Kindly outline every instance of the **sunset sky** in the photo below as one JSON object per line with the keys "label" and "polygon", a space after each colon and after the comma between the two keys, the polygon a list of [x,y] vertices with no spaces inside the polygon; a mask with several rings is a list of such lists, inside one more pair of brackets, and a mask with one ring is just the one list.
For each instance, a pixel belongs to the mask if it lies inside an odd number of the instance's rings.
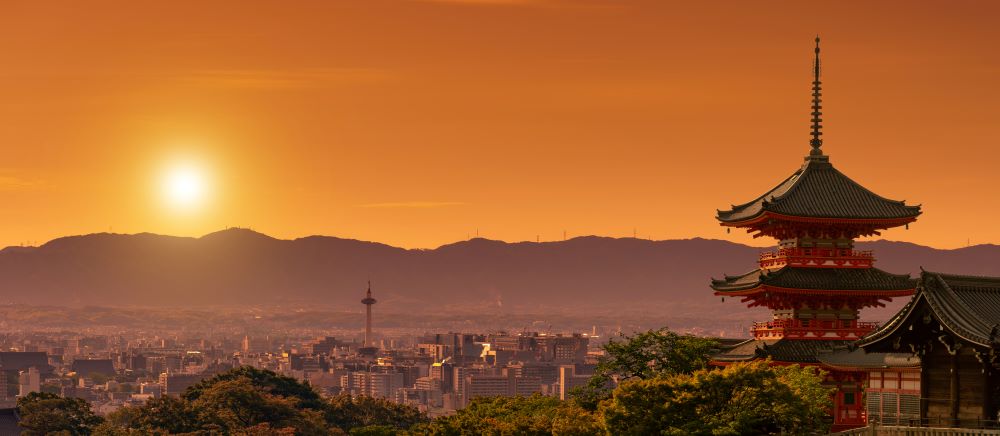
{"label": "sunset sky", "polygon": [[668,239],[702,236],[765,245],[738,232],[727,235],[714,219],[715,210],[752,199],[790,175],[808,152],[812,44],[816,33],[823,38],[825,151],[839,169],[880,195],[923,205],[924,215],[908,230],[890,230],[884,237],[946,248],[999,241],[1000,187],[1000,2],[691,2],[602,0],[126,1],[13,1],[4,3],[0,20],[0,245],[37,244],[64,235],[111,231],[197,236],[231,226],[248,227],[283,239],[321,234],[429,248],[479,235],[493,239],[547,241],[588,234]]}

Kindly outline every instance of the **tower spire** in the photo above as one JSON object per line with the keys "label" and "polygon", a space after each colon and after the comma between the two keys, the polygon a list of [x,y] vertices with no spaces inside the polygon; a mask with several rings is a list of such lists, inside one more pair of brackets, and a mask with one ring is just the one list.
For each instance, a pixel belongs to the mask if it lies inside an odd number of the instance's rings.
{"label": "tower spire", "polygon": [[378,301],[372,297],[371,286],[371,282],[369,279],[366,297],[361,301],[366,307],[366,326],[363,346],[367,348],[372,346],[372,306]]}
{"label": "tower spire", "polygon": [[812,137],[810,144],[812,148],[809,156],[822,156],[821,146],[823,142],[821,138],[822,121],[821,86],[820,76],[821,70],[820,57],[819,36],[817,35],[815,39],[815,58],[813,68],[814,77],[812,91],[812,116],[811,123]]}

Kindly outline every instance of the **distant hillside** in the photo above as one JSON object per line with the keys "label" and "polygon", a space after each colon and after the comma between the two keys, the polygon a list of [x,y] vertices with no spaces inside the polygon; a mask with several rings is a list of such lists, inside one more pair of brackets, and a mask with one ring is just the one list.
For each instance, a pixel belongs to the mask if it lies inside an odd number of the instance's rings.
{"label": "distant hillside", "polygon": [[[380,306],[387,311],[426,311],[443,309],[560,311],[633,309],[663,311],[665,317],[678,314],[727,317],[748,315],[737,302],[722,303],[708,288],[709,278],[749,271],[760,249],[723,241],[699,239],[659,241],[586,237],[557,242],[515,244],[475,238],[429,250],[408,250],[375,243],[319,236],[284,241],[244,229],[230,229],[194,239],[146,234],[97,234],[60,238],[38,247],[10,247],[0,252],[0,302],[32,304],[174,306],[203,307],[213,305],[304,305],[351,308],[359,304],[367,280],[371,277]],[[876,250],[879,267],[895,273],[917,272],[920,267],[959,273],[1000,275],[1000,246],[983,245],[953,250],[941,250],[907,243],[880,241],[861,244],[860,248]]]}

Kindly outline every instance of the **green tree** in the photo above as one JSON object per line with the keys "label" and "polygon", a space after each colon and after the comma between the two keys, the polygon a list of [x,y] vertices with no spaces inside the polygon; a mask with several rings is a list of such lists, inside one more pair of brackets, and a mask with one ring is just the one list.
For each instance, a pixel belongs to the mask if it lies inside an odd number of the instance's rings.
{"label": "green tree", "polygon": [[346,394],[341,394],[329,400],[325,414],[326,422],[348,432],[360,427],[379,426],[391,427],[398,429],[406,429],[416,424],[428,421],[427,417],[416,408],[406,405],[398,404],[384,399],[361,396],[354,398]]}
{"label": "green tree", "polygon": [[351,430],[348,434],[351,436],[397,436],[400,432],[398,428],[392,426],[378,425],[371,425],[373,426],[356,427],[351,429]]}
{"label": "green tree", "polygon": [[530,397],[492,397],[474,398],[469,405],[452,416],[439,418],[430,424],[412,431],[415,434],[450,435],[492,435],[496,436],[521,435],[590,435],[603,434],[600,422],[591,414],[572,402],[565,402],[553,397],[542,396],[537,394]]}
{"label": "green tree", "polygon": [[717,340],[675,333],[666,328],[630,335],[620,334],[621,341],[611,340],[603,346],[605,354],[599,361],[594,374],[586,386],[574,390],[573,395],[581,405],[589,410],[595,410],[599,402],[608,398],[615,384],[634,379],[646,379],[668,375],[681,374],[688,374],[708,367],[711,355],[718,350],[719,344]]}
{"label": "green tree", "polygon": [[822,422],[830,401],[830,389],[822,386],[822,373],[812,368],[789,367],[785,368],[772,366],[770,361],[731,364],[723,370],[700,370],[690,374],[678,374],[648,379],[637,378],[624,383],[614,390],[612,399],[601,403],[600,412],[609,433],[619,435],[734,435],[807,434],[824,430]]}
{"label": "green tree", "polygon": [[[181,398],[166,396],[150,400],[141,407],[122,408],[108,416],[107,424],[101,429],[108,434],[131,434],[124,431],[143,434],[170,434],[200,432],[255,435],[292,433],[303,435],[337,434],[338,430],[327,425],[323,414],[329,409],[312,388],[291,378],[252,368],[239,368],[204,381],[186,391]],[[315,408],[302,407],[306,403]]]}
{"label": "green tree", "polygon": [[326,434],[326,425],[320,412],[313,410],[301,410],[297,408],[298,398],[278,396],[270,393],[266,388],[256,385],[248,378],[241,377],[235,379],[219,381],[201,391],[197,398],[189,401],[189,408],[194,411],[198,424],[204,429],[216,429],[224,433],[230,433],[265,424],[274,429],[293,428],[296,434]]}
{"label": "green tree", "polygon": [[242,378],[247,379],[253,385],[271,395],[297,399],[297,408],[307,408],[319,410],[324,407],[324,402],[316,391],[306,383],[300,382],[294,378],[281,375],[269,370],[263,370],[248,366],[243,366],[217,375],[209,379],[204,380],[190,387],[182,394],[183,398],[189,401],[197,400],[203,393],[215,384]]}
{"label": "green tree", "polygon": [[51,393],[45,393],[33,392],[17,400],[17,411],[20,416],[19,425],[25,430],[21,433],[26,436],[45,435],[52,433],[60,433],[74,435],[89,435],[102,422],[101,418],[93,413],[88,402],[78,398],[64,398]]}
{"label": "green tree", "polygon": [[123,407],[109,414],[106,418],[106,427],[140,430],[148,432],[160,431],[172,434],[196,431],[200,426],[194,413],[190,408],[187,402],[179,398],[168,396],[162,396],[148,400],[142,407]]}

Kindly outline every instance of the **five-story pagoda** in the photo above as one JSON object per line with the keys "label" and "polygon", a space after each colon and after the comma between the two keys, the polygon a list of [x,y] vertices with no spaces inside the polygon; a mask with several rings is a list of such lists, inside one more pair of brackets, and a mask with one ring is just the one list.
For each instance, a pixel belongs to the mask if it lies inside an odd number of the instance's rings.
{"label": "five-story pagoda", "polygon": [[[751,339],[724,351],[714,358],[718,364],[769,357],[777,364],[822,365],[821,357],[858,339],[876,328],[877,324],[858,321],[861,308],[883,305],[892,298],[912,295],[917,283],[907,275],[890,274],[875,267],[872,252],[855,250],[855,238],[881,234],[881,230],[908,225],[920,215],[920,208],[879,196],[849,178],[835,168],[823,152],[819,42],[817,37],[815,51],[810,151],[801,168],[771,190],[749,202],[718,212],[717,218],[722,226],[742,228],[758,237],[772,237],[778,240],[777,250],[760,254],[758,268],[744,274],[711,281],[717,296],[739,298],[750,307],[763,306],[773,311],[772,319],[754,324]],[[835,413],[837,424],[864,423],[861,413]],[[847,407],[860,412],[860,399],[851,394],[849,404],[835,400],[835,408]],[[860,390],[864,380],[852,379],[850,385]],[[830,377],[838,378],[835,370]]]}

